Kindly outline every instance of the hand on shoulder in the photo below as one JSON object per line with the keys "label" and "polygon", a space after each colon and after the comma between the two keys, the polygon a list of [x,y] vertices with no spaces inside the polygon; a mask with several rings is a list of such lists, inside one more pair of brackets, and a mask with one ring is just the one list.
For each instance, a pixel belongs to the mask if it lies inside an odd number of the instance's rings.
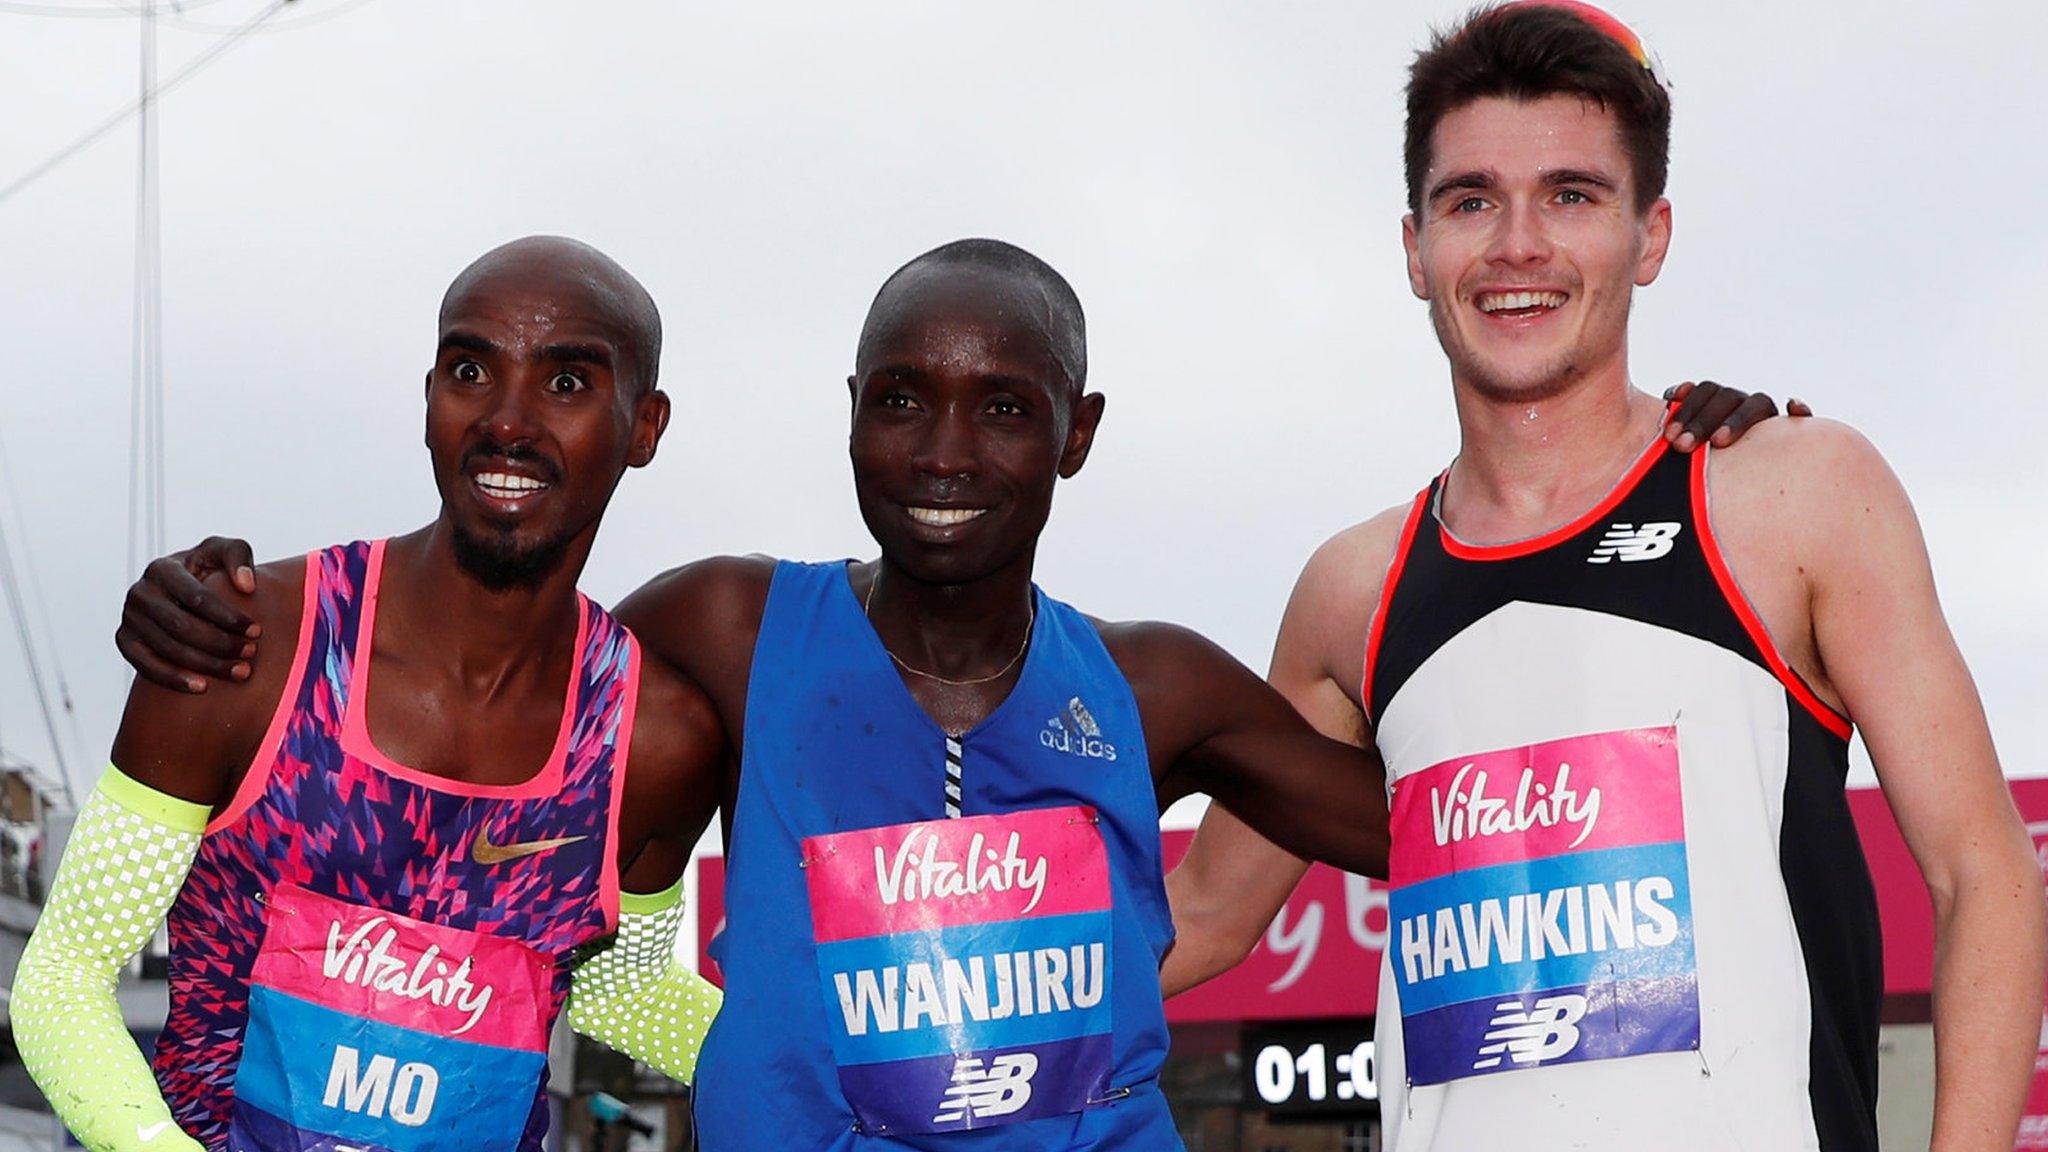
{"label": "hand on shoulder", "polygon": [[213,572],[203,581],[210,590],[237,598],[272,647],[273,658],[255,662],[246,681],[218,680],[197,694],[162,687],[140,677],[133,682],[111,758],[128,775],[160,791],[196,803],[214,805],[224,800],[245,772],[273,718],[295,663],[305,605],[306,557],[295,556],[256,566],[254,593],[245,597],[233,590],[229,572]]}

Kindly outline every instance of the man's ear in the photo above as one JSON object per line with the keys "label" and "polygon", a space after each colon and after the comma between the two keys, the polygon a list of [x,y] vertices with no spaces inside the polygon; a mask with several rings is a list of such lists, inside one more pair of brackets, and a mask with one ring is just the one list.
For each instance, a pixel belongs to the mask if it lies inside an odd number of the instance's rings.
{"label": "man's ear", "polygon": [[1644,223],[1645,230],[1643,250],[1635,271],[1634,283],[1639,287],[1648,286],[1656,280],[1667,257],[1672,237],[1672,210],[1668,199],[1659,198],[1648,211]]}
{"label": "man's ear", "polygon": [[664,433],[671,416],[671,405],[669,397],[658,389],[651,389],[636,402],[632,439],[627,458],[628,467],[644,467],[653,460],[661,437]]}
{"label": "man's ear", "polygon": [[1426,301],[1430,298],[1423,274],[1419,252],[1419,221],[1413,212],[1402,217],[1402,240],[1412,293],[1419,299]]}
{"label": "man's ear", "polygon": [[1070,425],[1062,452],[1058,473],[1061,478],[1071,478],[1080,470],[1087,458],[1107,400],[1101,392],[1081,396],[1073,402]]}

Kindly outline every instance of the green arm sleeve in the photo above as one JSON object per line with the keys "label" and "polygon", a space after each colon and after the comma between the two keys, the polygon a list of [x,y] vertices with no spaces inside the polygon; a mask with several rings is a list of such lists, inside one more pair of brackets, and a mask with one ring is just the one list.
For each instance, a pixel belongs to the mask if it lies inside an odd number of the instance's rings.
{"label": "green arm sleeve", "polygon": [[10,1007],[14,1035],[25,1066],[64,1123],[92,1152],[203,1152],[202,1146],[178,1129],[151,1071],[125,1025],[114,993],[119,973],[163,922],[190,869],[208,817],[208,809],[153,791],[110,766],[78,817],[46,905],[19,964]]}
{"label": "green arm sleeve", "polygon": [[653,895],[622,894],[618,932],[612,944],[583,963],[574,972],[566,1013],[573,1030],[607,1045],[677,1081],[688,1082],[693,1077],[699,1049],[722,1000],[721,991],[674,959],[674,947],[684,910],[680,880],[672,889]]}

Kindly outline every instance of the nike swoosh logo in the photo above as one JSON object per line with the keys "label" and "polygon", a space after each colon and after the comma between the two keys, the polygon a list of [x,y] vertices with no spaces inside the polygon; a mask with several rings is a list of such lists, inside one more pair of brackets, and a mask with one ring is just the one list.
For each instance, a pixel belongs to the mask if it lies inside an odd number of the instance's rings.
{"label": "nike swoosh logo", "polygon": [[491,842],[487,831],[479,831],[472,841],[471,857],[476,864],[488,866],[547,852],[587,839],[587,836],[563,837],[499,845]]}
{"label": "nike swoosh logo", "polygon": [[172,1121],[161,1121],[147,1126],[137,1126],[137,1133],[139,1140],[146,1143],[152,1141],[172,1126]]}

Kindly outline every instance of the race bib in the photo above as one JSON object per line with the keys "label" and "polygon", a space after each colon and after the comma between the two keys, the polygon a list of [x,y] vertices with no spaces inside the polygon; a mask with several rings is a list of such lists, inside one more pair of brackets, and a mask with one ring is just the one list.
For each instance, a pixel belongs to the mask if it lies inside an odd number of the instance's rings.
{"label": "race bib", "polygon": [[265,936],[251,975],[248,1024],[237,1074],[229,1148],[261,1152],[357,1149],[366,1152],[459,1152],[514,1149],[523,1135],[546,1064],[552,969],[545,957],[519,941],[437,925],[340,901],[289,884],[271,892]]}
{"label": "race bib", "polygon": [[1081,1110],[1106,1088],[1111,1066],[1110,882],[1106,854],[1094,808],[1074,806],[898,825],[806,838],[803,849],[822,987],[842,1089],[866,1131],[877,1134],[950,1131],[994,1126]]}
{"label": "race bib", "polygon": [[1700,1045],[1697,976],[1675,727],[1594,734],[1450,760],[1400,778],[1393,799],[1389,952],[1398,987],[1407,1074],[1414,1084],[1429,1084],[1535,1066],[1695,1049]]}

